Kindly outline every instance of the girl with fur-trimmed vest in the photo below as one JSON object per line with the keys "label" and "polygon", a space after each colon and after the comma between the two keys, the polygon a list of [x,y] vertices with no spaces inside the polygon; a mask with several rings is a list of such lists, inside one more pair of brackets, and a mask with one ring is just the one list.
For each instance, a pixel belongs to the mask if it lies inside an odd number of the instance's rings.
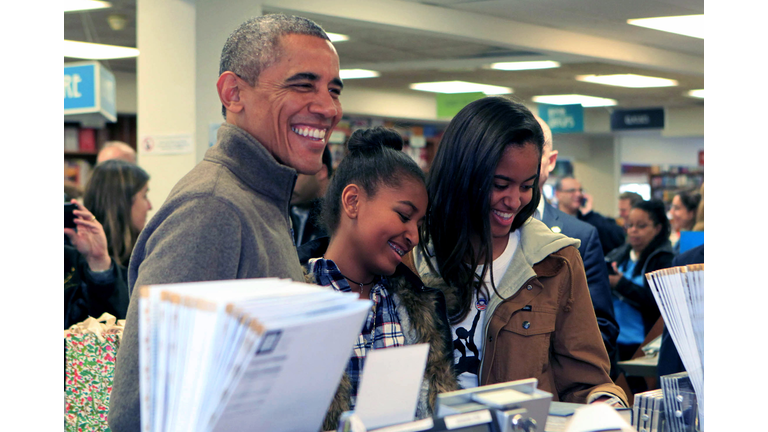
{"label": "girl with fur-trimmed vest", "polygon": [[553,394],[553,400],[582,403],[607,402],[617,406],[626,406],[626,395],[609,377],[609,359],[600,334],[588,290],[583,263],[577,249],[579,241],[550,231],[542,222],[531,218],[539,201],[539,173],[544,137],[538,121],[525,106],[500,97],[486,97],[469,104],[456,115],[445,130],[430,169],[428,187],[430,209],[421,230],[422,237],[412,265],[427,285],[439,288],[445,293],[453,334],[454,353],[459,381],[463,388],[537,377],[539,388]]}
{"label": "girl with fur-trimmed vest", "polygon": [[450,333],[443,293],[438,290],[426,288],[417,275],[402,263],[402,258],[418,244],[418,228],[427,209],[427,197],[424,174],[410,157],[401,152],[403,141],[398,132],[380,127],[355,131],[347,142],[348,153],[335,172],[325,196],[321,215],[330,238],[321,238],[303,245],[298,249],[300,260],[305,268],[308,281],[340,291],[359,293],[360,299],[369,299],[374,302],[354,346],[346,370],[324,422],[323,430],[336,430],[341,412],[354,409],[359,382],[369,350],[390,348],[426,342],[430,347],[416,413],[418,419],[430,416],[434,410],[437,394],[458,389],[453,369]]}

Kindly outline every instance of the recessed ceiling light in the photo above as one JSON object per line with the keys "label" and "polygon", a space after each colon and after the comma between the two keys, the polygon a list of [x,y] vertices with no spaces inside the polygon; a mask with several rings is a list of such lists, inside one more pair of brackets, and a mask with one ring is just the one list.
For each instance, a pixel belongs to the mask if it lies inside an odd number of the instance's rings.
{"label": "recessed ceiling light", "polygon": [[111,7],[111,3],[103,1],[85,0],[66,0],[62,2],[64,8],[64,12],[79,11],[107,8]]}
{"label": "recessed ceiling light", "polygon": [[688,96],[704,99],[704,89],[699,89],[695,90],[690,90],[687,92]]}
{"label": "recessed ceiling light", "polygon": [[509,94],[513,92],[513,88],[474,83],[461,81],[448,81],[444,82],[431,82],[410,84],[410,88],[415,90],[439,93],[446,93],[448,94],[482,92],[488,95],[505,94]]}
{"label": "recessed ceiling light", "polygon": [[64,40],[64,57],[99,60],[136,57],[139,55],[139,50],[134,48],[119,46],[99,44]]}
{"label": "recessed ceiling light", "polygon": [[341,79],[351,79],[368,78],[372,78],[379,77],[380,73],[377,71],[361,69],[343,69],[339,71]]}
{"label": "recessed ceiling light", "polygon": [[555,61],[523,61],[519,62],[501,62],[490,64],[492,69],[512,71],[515,70],[528,70],[541,69],[556,68],[560,67],[560,63]]}
{"label": "recessed ceiling light", "polygon": [[535,96],[531,99],[537,103],[557,105],[569,105],[580,104],[584,107],[592,107],[613,106],[617,105],[617,101],[613,99],[595,97],[576,94],[567,94],[563,95],[545,95]]}
{"label": "recessed ceiling light", "polygon": [[331,41],[332,42],[340,42],[347,41],[349,40],[349,36],[341,34],[325,32]]}
{"label": "recessed ceiling light", "polygon": [[676,16],[634,19],[629,19],[627,23],[633,25],[697,38],[704,39],[704,14],[699,15],[694,15]]}
{"label": "recessed ceiling light", "polygon": [[611,75],[580,75],[575,78],[580,81],[606,85],[634,88],[669,87],[679,85],[676,80],[632,74],[615,74]]}

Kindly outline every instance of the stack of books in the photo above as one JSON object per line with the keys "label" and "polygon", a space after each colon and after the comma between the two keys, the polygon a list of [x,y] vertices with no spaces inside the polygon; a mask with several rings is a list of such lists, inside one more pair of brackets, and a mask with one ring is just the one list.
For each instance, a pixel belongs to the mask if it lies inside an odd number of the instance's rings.
{"label": "stack of books", "polygon": [[258,430],[281,431],[318,430],[330,405],[366,316],[372,305],[369,300],[359,300],[357,294],[345,294],[317,286],[278,279],[253,279],[140,286],[139,315],[141,420],[143,431],[205,431]]}

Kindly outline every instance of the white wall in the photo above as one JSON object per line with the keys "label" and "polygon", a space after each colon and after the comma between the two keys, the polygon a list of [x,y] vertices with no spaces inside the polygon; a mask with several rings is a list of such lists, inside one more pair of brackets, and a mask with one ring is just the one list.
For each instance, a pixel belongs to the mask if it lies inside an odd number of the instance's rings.
{"label": "white wall", "polygon": [[658,131],[653,133],[623,133],[617,136],[616,140],[621,148],[621,163],[633,165],[659,165],[682,166],[698,166],[698,154],[700,150],[704,150],[704,137],[678,137],[674,138],[662,136]]}

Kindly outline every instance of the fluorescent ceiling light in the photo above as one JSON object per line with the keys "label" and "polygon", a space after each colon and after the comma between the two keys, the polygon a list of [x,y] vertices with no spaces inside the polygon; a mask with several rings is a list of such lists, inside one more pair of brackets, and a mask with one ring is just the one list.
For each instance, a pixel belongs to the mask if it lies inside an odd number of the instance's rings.
{"label": "fluorescent ceiling light", "polygon": [[629,19],[627,23],[633,25],[697,38],[704,39],[704,14],[698,15],[675,16],[637,19]]}
{"label": "fluorescent ceiling light", "polygon": [[489,66],[493,69],[510,71],[514,70],[528,70],[541,69],[556,68],[560,67],[560,63],[555,61],[523,61],[521,62],[504,62],[494,63]]}
{"label": "fluorescent ceiling light", "polygon": [[339,71],[341,79],[351,79],[368,78],[372,78],[379,77],[380,73],[377,71],[361,69],[343,69]]}
{"label": "fluorescent ceiling light", "polygon": [[505,94],[509,94],[513,92],[513,88],[458,81],[448,81],[444,82],[436,82],[418,83],[410,84],[410,88],[415,90],[439,93],[449,93],[447,94],[481,92],[488,95]]}
{"label": "fluorescent ceiling light", "polygon": [[580,75],[575,78],[580,81],[606,85],[634,88],[669,87],[679,85],[676,80],[632,74],[615,74],[611,75]]}
{"label": "fluorescent ceiling light", "polygon": [[326,33],[332,42],[340,42],[349,40],[349,36],[341,34],[332,33],[326,32]]}
{"label": "fluorescent ceiling light", "polygon": [[111,7],[111,3],[103,1],[83,0],[66,0],[62,2],[64,10],[64,12],[79,11],[107,8]]}
{"label": "fluorescent ceiling light", "polygon": [[139,50],[135,48],[82,42],[64,40],[64,57],[99,60],[136,57],[139,55]]}
{"label": "fluorescent ceiling light", "polygon": [[617,101],[613,99],[595,97],[576,94],[568,94],[564,95],[545,95],[535,96],[531,99],[537,103],[557,105],[567,105],[580,104],[584,107],[592,107],[613,106],[617,105]]}
{"label": "fluorescent ceiling light", "polygon": [[690,90],[687,92],[688,96],[704,99],[704,89],[699,89],[695,90]]}

